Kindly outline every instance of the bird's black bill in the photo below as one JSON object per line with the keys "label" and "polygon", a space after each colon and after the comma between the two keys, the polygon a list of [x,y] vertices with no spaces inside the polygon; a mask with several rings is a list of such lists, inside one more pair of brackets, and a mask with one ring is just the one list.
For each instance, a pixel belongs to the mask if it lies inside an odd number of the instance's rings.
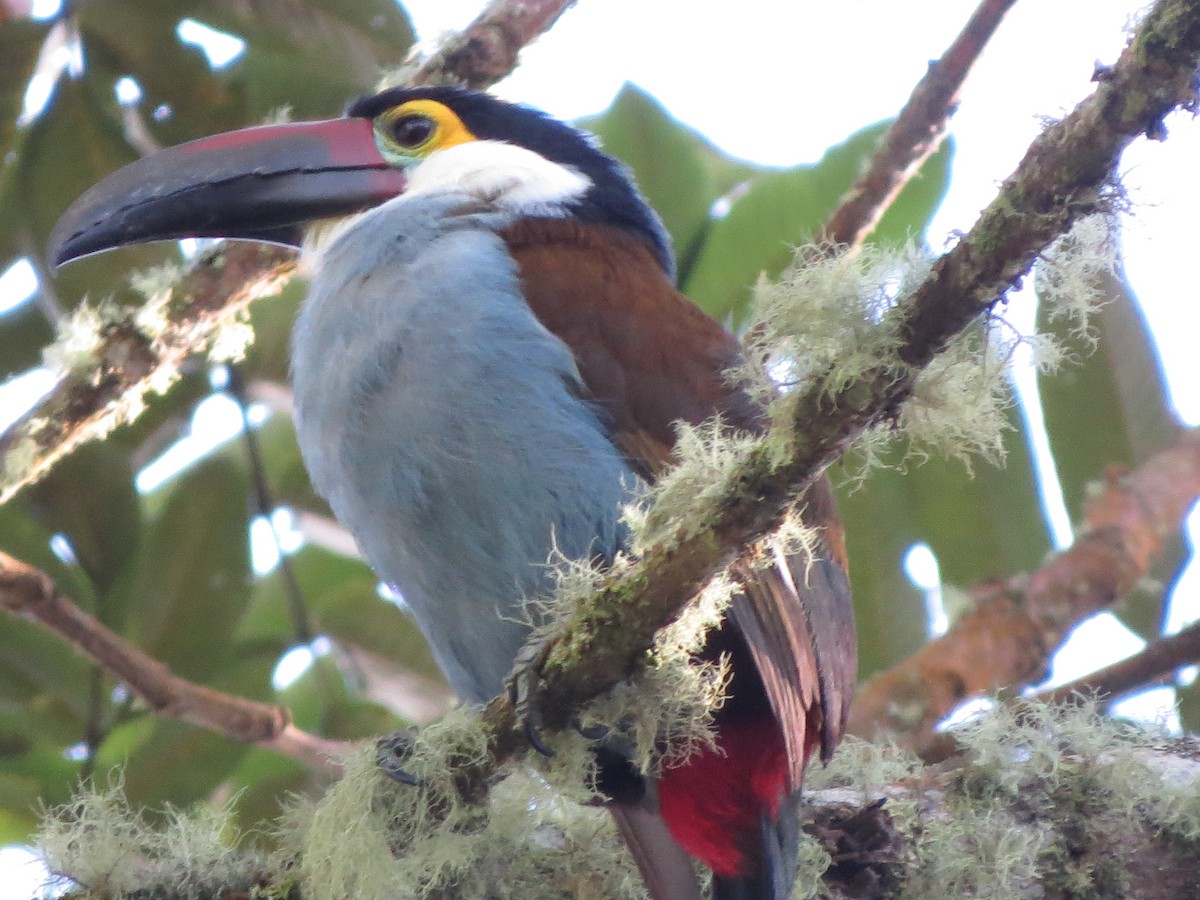
{"label": "bird's black bill", "polygon": [[368,120],[352,118],[258,127],[213,136],[163,150],[120,169],[87,191],[60,219],[51,235],[50,258],[56,266],[87,255],[133,243],[190,237],[232,237],[298,245],[306,222],[353,213],[376,205],[404,191],[404,175],[379,155]]}

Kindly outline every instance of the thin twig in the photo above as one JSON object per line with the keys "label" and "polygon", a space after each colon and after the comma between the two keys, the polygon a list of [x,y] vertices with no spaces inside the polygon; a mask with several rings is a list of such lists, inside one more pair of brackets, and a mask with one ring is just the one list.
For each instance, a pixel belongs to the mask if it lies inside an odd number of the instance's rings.
{"label": "thin twig", "polygon": [[1035,695],[1036,699],[1054,703],[1069,702],[1073,697],[1088,696],[1112,699],[1155,684],[1173,681],[1178,669],[1200,662],[1200,623],[1195,623],[1174,635],[1156,640],[1134,655],[1061,686]]}
{"label": "thin twig", "polygon": [[927,159],[940,147],[947,133],[949,120],[957,106],[959,92],[966,77],[1008,10],[1017,0],[983,0],[963,30],[939,60],[934,61],[887,132],[865,171],[843,197],[824,227],[824,238],[832,246],[860,244],[875,227],[894,199]]}
{"label": "thin twig", "polygon": [[167,666],[132,646],[66,597],[46,574],[0,551],[0,607],[10,613],[35,620],[69,642],[75,648],[121,680],[156,713],[181,720],[224,735],[232,739],[274,749],[316,770],[334,774],[341,768],[336,759],[352,745],[312,735],[293,726],[287,709],[233,696],[173,675]]}
{"label": "thin twig", "polygon": [[297,644],[307,645],[312,643],[314,636],[307,605],[290,557],[284,550],[272,517],[276,507],[257,435],[250,420],[247,390],[240,369],[234,364],[228,367],[228,390],[238,406],[242,422],[241,435],[251,479],[251,497],[256,515],[268,523],[278,558],[277,571],[292,619],[293,637]]}

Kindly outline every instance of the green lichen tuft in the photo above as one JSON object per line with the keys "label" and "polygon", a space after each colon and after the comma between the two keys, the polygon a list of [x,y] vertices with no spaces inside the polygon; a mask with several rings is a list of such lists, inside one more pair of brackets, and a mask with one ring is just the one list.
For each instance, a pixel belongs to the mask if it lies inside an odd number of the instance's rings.
{"label": "green lichen tuft", "polygon": [[712,419],[695,426],[684,423],[677,424],[677,439],[674,450],[677,461],[647,492],[644,502],[645,513],[630,515],[634,554],[642,554],[651,546],[669,546],[693,536],[710,523],[719,503],[730,495],[733,484],[746,465],[752,453],[762,442],[762,437],[732,430],[719,419]]}
{"label": "green lichen tuft", "polygon": [[103,343],[106,330],[126,320],[126,311],[110,299],[94,304],[86,301],[60,323],[56,339],[42,350],[43,364],[51,370],[69,372],[94,370],[97,363],[97,355]]}
{"label": "green lichen tuft", "polygon": [[797,868],[796,877],[788,900],[807,900],[820,896],[823,889],[822,878],[833,862],[832,858],[819,842],[802,833],[797,851]]}
{"label": "green lichen tuft", "polygon": [[1089,353],[1094,349],[1098,337],[1092,320],[1106,300],[1105,280],[1116,277],[1118,269],[1118,236],[1112,215],[1107,213],[1088,216],[1077,221],[1068,233],[1059,238],[1043,255],[1035,271],[1035,285],[1038,298],[1051,322],[1064,321],[1068,323],[1070,336],[1084,345]]}
{"label": "green lichen tuft", "polygon": [[558,754],[540,774],[524,768],[509,769],[493,785],[485,803],[465,803],[455,788],[454,773],[461,766],[482,761],[487,749],[476,709],[460,708],[418,734],[403,765],[420,783],[415,787],[390,781],[376,769],[374,748],[367,748],[347,761],[344,778],[316,803],[300,801],[286,814],[281,837],[281,860],[295,860],[303,895],[310,900],[375,900],[428,894],[452,888],[455,896],[562,900],[577,896],[581,885],[594,885],[600,897],[642,897],[637,874],[602,807],[587,804],[595,797],[589,782],[595,760],[582,737],[569,733],[550,737]]}
{"label": "green lichen tuft", "polygon": [[144,299],[144,303],[133,313],[133,320],[140,332],[153,341],[163,335],[171,327],[170,315],[176,287],[184,275],[184,270],[177,265],[165,264],[133,272],[129,277],[130,284]]}
{"label": "green lichen tuft", "polygon": [[35,842],[50,870],[99,897],[150,896],[197,897],[214,896],[220,889],[250,891],[271,869],[265,854],[236,848],[239,841],[230,806],[215,808],[199,806],[187,812],[167,806],[163,825],[151,825],[128,805],[119,778],[104,789],[84,784],[69,804],[47,811]]}
{"label": "green lichen tuft", "polygon": [[733,374],[759,401],[773,409],[772,421],[785,422],[793,419],[788,401],[800,387],[817,379],[830,397],[839,393],[884,361],[895,358],[901,333],[887,313],[922,281],[930,269],[927,257],[912,247],[898,251],[873,248],[830,255],[824,246],[808,246],[798,249],[793,263],[774,284],[761,280],[756,289],[748,334],[746,363]]}
{"label": "green lichen tuft", "polygon": [[[968,762],[945,799],[948,815],[927,818],[917,839],[917,863],[903,896],[1041,897],[1046,896],[1112,898],[1131,896],[1132,885],[1124,850],[1144,846],[1176,808],[1172,794],[1166,795],[1154,751],[1165,740],[1161,734],[1104,717],[1091,702],[1076,708],[1023,703],[1005,705],[957,732]],[[1196,792],[1198,767],[1191,766],[1179,789],[1185,794]]]}

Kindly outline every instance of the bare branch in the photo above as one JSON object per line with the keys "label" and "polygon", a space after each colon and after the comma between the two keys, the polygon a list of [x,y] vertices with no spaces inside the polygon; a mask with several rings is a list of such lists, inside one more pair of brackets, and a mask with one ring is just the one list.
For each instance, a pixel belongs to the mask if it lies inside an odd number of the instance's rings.
{"label": "bare branch", "polygon": [[[1076,622],[1107,607],[1136,587],[1169,535],[1177,534],[1187,513],[1200,494],[1200,430],[1187,432],[1174,446],[1152,457],[1130,475],[1114,480],[1085,508],[1083,528],[1072,547],[1057,555],[1033,574],[1017,576],[1005,582],[979,585],[973,591],[979,606],[956,622],[950,631],[891,669],[874,677],[861,688],[852,707],[849,731],[867,738],[883,733],[924,755],[936,741],[932,728],[966,698],[1043,679],[1049,659]],[[1173,638],[1161,655],[1141,661],[1151,668],[1165,663],[1171,653],[1196,648],[1197,634]],[[1126,661],[1112,677],[1127,680],[1134,671],[1132,661]],[[1092,687],[1103,689],[1107,676],[1097,674]]]}
{"label": "bare branch", "polygon": [[494,0],[463,32],[445,41],[441,47],[421,64],[409,80],[413,85],[457,84],[476,89],[485,89],[510,74],[517,67],[519,51],[549,29],[576,0],[525,0],[521,3],[510,0]]}
{"label": "bare branch", "polygon": [[75,648],[127,684],[157,714],[179,719],[237,740],[273,749],[315,770],[335,775],[341,767],[335,760],[351,746],[302,731],[291,724],[287,709],[230,695],[174,676],[166,665],[141,652],[79,608],[61,592],[46,574],[0,551],[0,607],[10,613],[35,620],[72,644]]}
{"label": "bare branch", "polygon": [[1200,623],[1196,623],[1173,635],[1156,640],[1134,655],[1054,689],[1037,694],[1037,699],[1052,703],[1065,703],[1076,697],[1096,697],[1100,699],[1114,699],[1138,689],[1160,683],[1173,682],[1178,669],[1191,664],[1200,663]]}
{"label": "bare branch", "polygon": [[875,227],[894,199],[927,159],[940,147],[947,133],[949,119],[957,107],[959,92],[966,77],[1008,10],[1017,0],[983,0],[963,30],[939,60],[932,62],[926,75],[917,85],[873,156],[867,169],[843,197],[824,227],[824,237],[832,246],[860,244]]}

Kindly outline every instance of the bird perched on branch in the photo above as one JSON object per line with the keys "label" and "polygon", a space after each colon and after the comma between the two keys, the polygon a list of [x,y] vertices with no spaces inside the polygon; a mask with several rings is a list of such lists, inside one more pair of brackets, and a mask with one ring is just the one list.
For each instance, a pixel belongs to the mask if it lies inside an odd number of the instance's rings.
{"label": "bird perched on branch", "polygon": [[[625,541],[620,509],[672,462],[676,422],[698,423],[718,414],[730,428],[761,429],[760,411],[722,372],[741,358],[736,338],[675,290],[669,237],[622,167],[584,134],[531,108],[504,103],[483,93],[439,87],[388,90],[354,102],[343,119],[252,128],[181,145],[132,164],[94,187],[62,218],[52,239],[56,264],[126,243],[211,235],[308,245],[315,275],[295,330],[293,366],[298,437],[314,484],[356,538],[377,573],[400,590],[453,688],[466,702],[481,703],[500,692],[528,632],[524,604],[552,590],[548,560],[554,550],[574,559],[611,559]],[[717,898],[786,898],[794,875],[798,792],[811,755],[828,757],[841,737],[855,677],[855,642],[841,531],[828,482],[820,480],[803,500],[805,520],[820,531],[818,554],[751,571],[703,653],[733,661],[729,697],[716,714],[716,747],[699,752],[651,782],[631,773],[609,803],[655,899],[689,900],[700,895],[687,852],[713,869]]]}

